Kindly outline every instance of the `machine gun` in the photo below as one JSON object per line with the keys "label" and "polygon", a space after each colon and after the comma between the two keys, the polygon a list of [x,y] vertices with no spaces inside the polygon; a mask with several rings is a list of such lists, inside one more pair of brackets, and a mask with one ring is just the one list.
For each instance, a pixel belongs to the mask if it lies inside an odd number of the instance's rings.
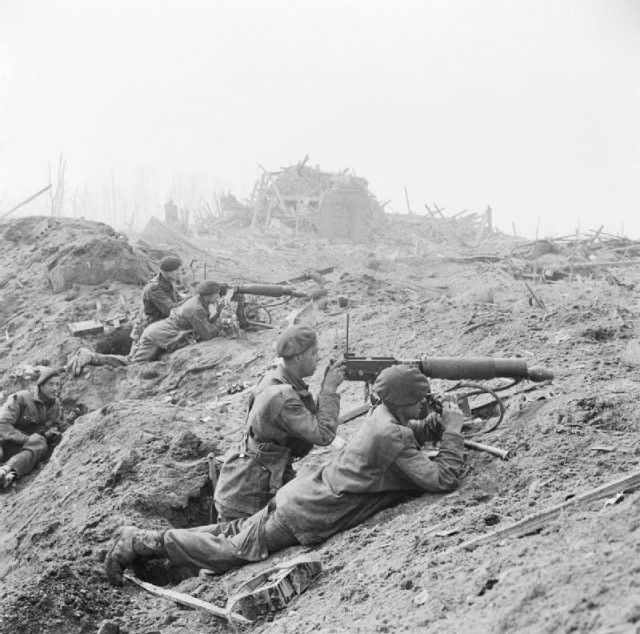
{"label": "machine gun", "polygon": [[[480,433],[488,433],[496,429],[504,417],[505,407],[496,391],[510,387],[524,379],[536,382],[552,380],[555,376],[550,370],[539,367],[529,368],[526,360],[517,358],[469,357],[427,357],[415,359],[397,359],[393,357],[374,357],[356,356],[348,350],[349,318],[347,314],[347,327],[346,348],[344,356],[346,381],[363,381],[369,389],[383,369],[396,365],[403,364],[414,366],[424,375],[429,378],[462,381],[457,387],[478,390],[463,396],[468,397],[484,392],[491,394],[500,408],[500,417],[492,426]],[[425,418],[430,410],[442,414],[442,400],[430,393],[425,400],[419,418]],[[488,380],[495,378],[509,378],[513,380],[511,384],[502,388],[493,389],[467,381]],[[468,441],[466,446],[492,453],[506,459],[507,452]],[[360,415],[366,411],[366,405],[342,417],[340,422],[345,422]],[[376,397],[368,390],[372,404],[376,403]]]}
{"label": "machine gun", "polygon": [[234,292],[230,300],[238,303],[236,314],[239,326],[245,328],[249,326],[263,328],[276,328],[271,323],[271,315],[268,308],[279,304],[266,305],[256,302],[249,302],[245,300],[245,295],[261,296],[274,298],[287,297],[285,301],[289,301],[291,297],[310,298],[309,294],[289,285],[277,284],[241,284],[236,286],[229,284],[221,284],[219,292],[220,297],[226,297],[230,290]]}
{"label": "machine gun", "polygon": [[482,357],[429,357],[418,359],[397,359],[393,357],[358,357],[351,353],[345,352],[345,376],[347,380],[373,383],[381,371],[394,365],[405,364],[417,367],[421,373],[430,378],[453,380],[485,380],[502,377],[519,380],[526,379],[536,382],[554,379],[553,373],[546,369],[537,367],[529,368],[526,361],[522,359]]}
{"label": "machine gun", "polygon": [[486,380],[496,378],[511,378],[517,381],[524,379],[539,382],[553,379],[553,373],[543,368],[528,368],[527,361],[522,359],[483,357],[427,357],[419,359],[397,359],[393,357],[359,357],[349,352],[349,316],[347,313],[346,330],[346,347],[344,356],[345,364],[345,379],[352,381],[363,381],[370,385],[374,382],[381,371],[394,365],[405,364],[417,367],[422,374],[429,378],[456,380]]}
{"label": "machine gun", "polygon": [[287,285],[261,284],[243,284],[236,286],[228,284],[221,284],[219,293],[223,298],[232,287],[236,294],[247,295],[254,295],[272,297],[280,297],[287,296],[305,298],[309,297],[308,293],[296,289],[295,287]]}

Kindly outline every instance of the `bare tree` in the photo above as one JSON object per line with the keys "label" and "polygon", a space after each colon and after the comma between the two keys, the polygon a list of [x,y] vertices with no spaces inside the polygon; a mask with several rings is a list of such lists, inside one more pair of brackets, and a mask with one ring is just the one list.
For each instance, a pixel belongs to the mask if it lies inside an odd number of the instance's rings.
{"label": "bare tree", "polygon": [[51,164],[49,164],[49,182],[52,186],[49,191],[50,201],[50,216],[62,216],[64,211],[64,203],[65,185],[64,176],[66,164],[61,152],[59,159],[56,183],[52,184],[51,171]]}

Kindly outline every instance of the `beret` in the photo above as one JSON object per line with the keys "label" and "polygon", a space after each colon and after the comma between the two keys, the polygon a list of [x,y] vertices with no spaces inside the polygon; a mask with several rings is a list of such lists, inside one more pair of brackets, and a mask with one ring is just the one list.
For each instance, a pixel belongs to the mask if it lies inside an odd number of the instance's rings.
{"label": "beret", "polygon": [[197,285],[195,290],[198,294],[205,295],[213,295],[219,292],[221,286],[216,282],[212,280],[204,280]]}
{"label": "beret", "polygon": [[373,390],[384,404],[402,407],[417,404],[430,392],[430,385],[428,379],[414,366],[400,364],[386,368],[378,376],[373,386]]}
{"label": "beret", "polygon": [[313,346],[317,341],[316,333],[310,328],[306,326],[293,325],[287,328],[280,334],[276,342],[277,354],[284,358],[289,358],[304,352]]}
{"label": "beret", "polygon": [[177,270],[181,265],[181,261],[178,257],[174,256],[165,256],[160,262],[160,270],[165,272],[169,272]]}
{"label": "beret", "polygon": [[40,386],[46,383],[50,379],[54,377],[59,377],[60,375],[58,371],[54,369],[48,369],[42,370],[36,382],[36,386]]}

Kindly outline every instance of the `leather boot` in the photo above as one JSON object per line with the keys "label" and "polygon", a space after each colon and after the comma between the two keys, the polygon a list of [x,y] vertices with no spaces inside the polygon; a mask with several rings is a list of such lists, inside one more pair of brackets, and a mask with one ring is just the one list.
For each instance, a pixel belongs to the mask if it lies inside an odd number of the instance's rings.
{"label": "leather boot", "polygon": [[17,475],[15,471],[8,465],[0,466],[0,489],[6,489],[11,486]]}
{"label": "leather boot", "polygon": [[105,559],[105,568],[108,581],[111,585],[118,586],[122,585],[124,570],[136,561],[164,556],[164,531],[155,531],[138,529],[134,526],[123,526],[114,533],[114,540],[111,548]]}

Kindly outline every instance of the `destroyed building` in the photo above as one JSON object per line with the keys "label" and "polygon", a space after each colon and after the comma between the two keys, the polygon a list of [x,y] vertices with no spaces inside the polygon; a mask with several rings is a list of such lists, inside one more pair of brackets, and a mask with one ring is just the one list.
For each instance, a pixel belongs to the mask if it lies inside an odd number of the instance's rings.
{"label": "destroyed building", "polygon": [[[384,219],[384,211],[374,194],[369,190],[367,180],[356,176],[348,169],[336,173],[322,171],[319,166],[311,167],[307,165],[308,156],[295,165],[269,172],[262,167],[262,174],[255,184],[248,204],[241,204],[230,192],[218,199],[219,215],[226,223],[233,222],[249,226],[254,229],[271,229],[290,236],[313,235],[331,242],[349,242],[355,244],[366,244],[372,242],[375,229]],[[198,223],[201,233],[210,234],[216,217],[208,210],[201,211]]]}

